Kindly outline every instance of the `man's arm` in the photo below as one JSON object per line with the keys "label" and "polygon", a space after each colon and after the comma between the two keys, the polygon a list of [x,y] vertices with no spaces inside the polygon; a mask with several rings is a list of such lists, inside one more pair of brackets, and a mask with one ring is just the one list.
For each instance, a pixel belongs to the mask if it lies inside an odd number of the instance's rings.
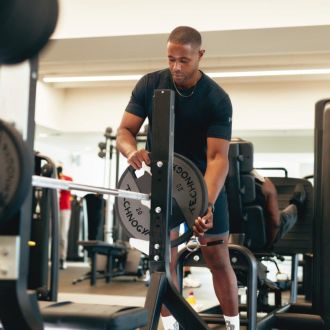
{"label": "man's arm", "polygon": [[265,212],[267,224],[267,231],[269,243],[270,245],[275,239],[281,224],[280,218],[280,214],[278,202],[278,197],[275,185],[267,178],[265,178],[265,182],[262,185],[262,193],[264,194],[266,202],[266,208]]}
{"label": "man's arm", "polygon": [[[229,166],[228,163],[228,159],[229,141],[223,139],[217,138],[207,138],[207,166],[204,178],[207,187],[208,193],[208,197],[209,203],[214,205],[222,188],[223,188],[228,171]],[[194,230],[196,235],[203,235],[204,231],[213,227],[213,216],[212,209],[210,206],[206,215],[202,218],[198,218],[195,223]]]}
{"label": "man's arm", "polygon": [[229,141],[223,139],[215,138],[207,138],[207,167],[204,178],[208,189],[208,194],[209,202],[213,204],[215,203],[222,188],[223,188],[228,172],[229,165],[228,163],[228,159]]}
{"label": "man's arm", "polygon": [[149,165],[150,161],[148,153],[145,149],[137,150],[136,136],[140,129],[145,119],[125,111],[120,125],[117,132],[116,145],[121,154],[127,158],[128,163],[136,169],[140,169],[142,166],[142,161]]}

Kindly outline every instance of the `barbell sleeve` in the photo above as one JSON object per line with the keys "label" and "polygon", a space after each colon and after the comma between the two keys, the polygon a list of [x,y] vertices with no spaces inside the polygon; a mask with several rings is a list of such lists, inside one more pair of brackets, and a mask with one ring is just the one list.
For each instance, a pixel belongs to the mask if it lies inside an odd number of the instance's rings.
{"label": "barbell sleeve", "polygon": [[45,177],[34,175],[32,177],[32,185],[37,187],[54,189],[67,190],[81,191],[100,194],[113,195],[117,197],[132,199],[139,200],[150,200],[150,195],[148,194],[126,190],[117,189],[113,189],[88,185],[75,183],[71,181],[64,180]]}

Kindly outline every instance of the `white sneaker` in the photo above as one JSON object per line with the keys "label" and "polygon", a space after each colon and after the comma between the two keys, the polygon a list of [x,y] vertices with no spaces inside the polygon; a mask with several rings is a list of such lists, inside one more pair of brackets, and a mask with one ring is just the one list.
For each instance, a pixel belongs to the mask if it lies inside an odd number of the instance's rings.
{"label": "white sneaker", "polygon": [[65,260],[61,259],[60,262],[60,269],[63,270],[67,269],[67,264]]}
{"label": "white sneaker", "polygon": [[173,330],[179,330],[180,326],[179,328],[179,323],[176,321],[173,326]]}
{"label": "white sneaker", "polygon": [[150,277],[151,277],[150,275],[150,271],[148,269],[145,274],[145,276],[143,280],[145,282],[149,282],[150,281]]}
{"label": "white sneaker", "polygon": [[191,277],[191,275],[187,275],[189,276],[183,278],[183,288],[197,288],[201,286],[201,284],[198,280]]}

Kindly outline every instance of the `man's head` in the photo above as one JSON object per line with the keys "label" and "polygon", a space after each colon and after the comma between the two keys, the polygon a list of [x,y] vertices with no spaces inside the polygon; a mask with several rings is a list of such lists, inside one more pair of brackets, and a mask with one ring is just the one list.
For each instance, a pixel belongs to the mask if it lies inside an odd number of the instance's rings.
{"label": "man's head", "polygon": [[174,29],[170,34],[168,38],[168,42],[175,43],[175,44],[188,45],[190,44],[194,49],[199,50],[201,46],[202,40],[201,35],[198,31],[191,27],[185,26],[179,26]]}
{"label": "man's head", "polygon": [[199,76],[199,62],[205,51],[201,49],[201,36],[199,32],[193,28],[186,26],[179,26],[172,31],[168,37],[167,50],[168,54],[169,66],[174,82],[181,87],[191,87],[196,83]]}

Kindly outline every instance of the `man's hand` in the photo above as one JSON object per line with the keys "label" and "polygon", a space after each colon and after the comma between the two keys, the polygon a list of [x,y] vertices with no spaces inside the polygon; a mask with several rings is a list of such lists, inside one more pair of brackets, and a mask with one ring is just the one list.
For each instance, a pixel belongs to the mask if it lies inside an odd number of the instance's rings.
{"label": "man's hand", "polygon": [[127,161],[133,168],[137,170],[142,168],[142,164],[144,161],[146,165],[150,165],[150,161],[149,152],[144,149],[139,149],[141,150],[135,150],[131,152],[127,155]]}
{"label": "man's hand", "polygon": [[212,209],[209,207],[206,214],[202,217],[198,217],[195,221],[195,225],[193,227],[194,235],[197,237],[203,236],[205,232],[213,227],[213,216]]}

